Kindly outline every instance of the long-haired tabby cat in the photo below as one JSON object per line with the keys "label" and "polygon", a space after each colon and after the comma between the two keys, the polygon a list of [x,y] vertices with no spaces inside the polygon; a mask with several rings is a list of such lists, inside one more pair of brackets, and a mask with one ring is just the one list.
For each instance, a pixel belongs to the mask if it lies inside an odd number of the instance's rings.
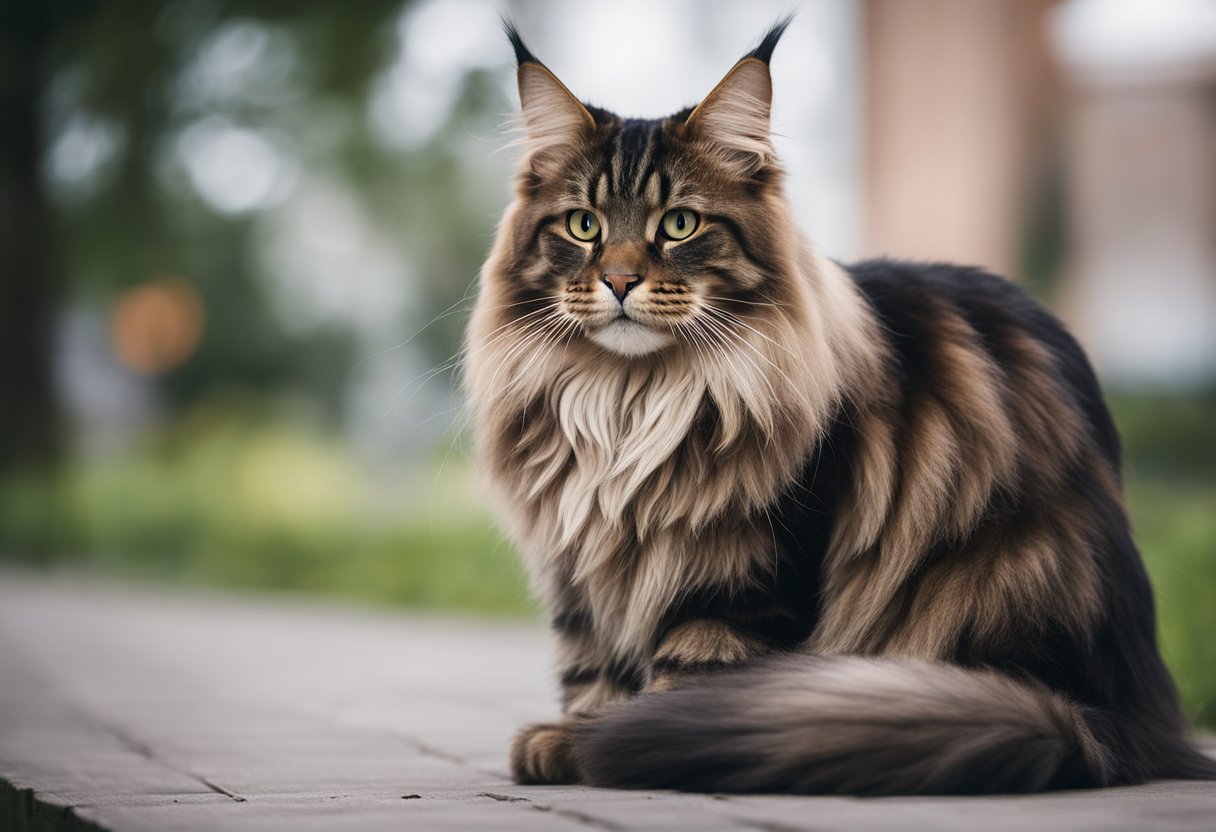
{"label": "long-haired tabby cat", "polygon": [[1153,599],[1122,504],[1118,437],[1087,359],[1060,323],[1013,284],[976,269],[881,260],[845,266],[821,256],[795,227],[770,138],[770,59],[785,23],[775,26],[697,106],[660,120],[627,119],[581,102],[528,50],[511,24],[526,137],[515,190],[484,272],[470,334],[468,377],[478,455],[503,523],[523,554],[558,637],[564,717],[522,730],[511,752],[512,775],[521,782],[742,791],[875,793],[1019,791],[1131,783],[1154,777],[1211,777],[1215,766],[1187,744],[1176,692],[1155,645]]}

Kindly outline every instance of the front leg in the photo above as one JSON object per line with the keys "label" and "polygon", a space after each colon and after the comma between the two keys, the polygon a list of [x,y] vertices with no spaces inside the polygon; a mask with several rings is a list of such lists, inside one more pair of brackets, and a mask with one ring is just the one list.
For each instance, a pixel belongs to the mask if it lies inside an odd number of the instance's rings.
{"label": "front leg", "polygon": [[589,623],[578,618],[559,617],[553,621],[558,640],[563,715],[560,720],[528,725],[515,736],[510,755],[511,775],[520,784],[573,784],[581,781],[572,749],[572,729],[577,721],[591,716],[607,705],[637,693],[641,683],[641,673],[617,663],[595,639]]}
{"label": "front leg", "polygon": [[649,666],[645,688],[647,692],[665,690],[695,675],[758,658],[771,653],[770,645],[757,635],[724,620],[708,618],[696,618],[682,623],[667,631],[661,639]]}
{"label": "front leg", "polygon": [[568,717],[593,715],[607,705],[636,694],[641,688],[644,678],[641,668],[622,663],[594,637],[588,627],[584,630],[561,632],[558,640],[563,714]]}

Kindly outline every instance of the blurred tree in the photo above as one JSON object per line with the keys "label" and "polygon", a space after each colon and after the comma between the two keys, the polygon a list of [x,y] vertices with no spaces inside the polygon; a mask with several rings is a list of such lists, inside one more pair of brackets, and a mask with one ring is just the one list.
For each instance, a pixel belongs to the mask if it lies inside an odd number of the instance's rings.
{"label": "blurred tree", "polygon": [[[392,24],[409,0],[367,0],[354,4],[299,3],[288,0],[73,0],[0,0],[0,303],[0,470],[53,462],[62,444],[53,375],[56,310],[67,293],[104,303],[117,289],[166,274],[182,274],[199,286],[207,305],[209,329],[196,359],[161,385],[172,399],[185,400],[220,382],[265,390],[268,384],[342,374],[351,338],[335,331],[303,337],[283,332],[256,281],[247,246],[252,233],[250,212],[216,210],[167,170],[170,150],[190,125],[220,113],[236,124],[299,125],[315,115],[338,134],[323,151],[352,174],[367,176],[367,157],[374,152],[365,124],[368,87],[395,50]],[[202,50],[222,29],[244,24],[275,33],[299,56],[287,95],[252,98],[238,88],[228,101],[206,101],[188,86]],[[64,196],[51,175],[53,143],[74,131],[84,138],[65,161],[71,166],[106,149],[87,183]]]}

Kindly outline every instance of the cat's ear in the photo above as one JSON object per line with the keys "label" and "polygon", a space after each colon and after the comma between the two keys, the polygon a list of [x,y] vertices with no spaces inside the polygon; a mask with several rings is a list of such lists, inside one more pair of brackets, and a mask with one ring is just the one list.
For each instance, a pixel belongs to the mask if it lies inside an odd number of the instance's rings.
{"label": "cat's ear", "polygon": [[743,57],[692,112],[684,122],[720,154],[721,158],[744,174],[751,174],[771,163],[775,157],[770,130],[772,86],[769,64],[775,46],[792,19],[788,17],[773,26],[766,34],[757,48]]}
{"label": "cat's ear", "polygon": [[504,19],[504,28],[515,52],[517,63],[517,76],[523,121],[526,132],[525,146],[534,151],[571,145],[581,134],[594,128],[596,123],[590,113],[552,72],[540,62],[524,43],[512,22]]}

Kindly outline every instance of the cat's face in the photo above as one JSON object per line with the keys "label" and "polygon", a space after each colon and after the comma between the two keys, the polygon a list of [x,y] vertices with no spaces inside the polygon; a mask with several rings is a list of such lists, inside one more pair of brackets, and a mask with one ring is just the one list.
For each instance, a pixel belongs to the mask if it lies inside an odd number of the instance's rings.
{"label": "cat's face", "polygon": [[746,56],[697,107],[660,120],[625,119],[582,104],[517,41],[520,93],[527,134],[512,227],[512,247],[505,271],[505,297],[518,318],[563,322],[566,338],[584,338],[620,356],[645,355],[680,343],[709,350],[729,339],[739,326],[780,302],[782,259],[788,247],[784,223],[773,212],[782,205],[778,172],[769,139],[770,77],[766,61],[777,36],[769,34],[762,53]]}

